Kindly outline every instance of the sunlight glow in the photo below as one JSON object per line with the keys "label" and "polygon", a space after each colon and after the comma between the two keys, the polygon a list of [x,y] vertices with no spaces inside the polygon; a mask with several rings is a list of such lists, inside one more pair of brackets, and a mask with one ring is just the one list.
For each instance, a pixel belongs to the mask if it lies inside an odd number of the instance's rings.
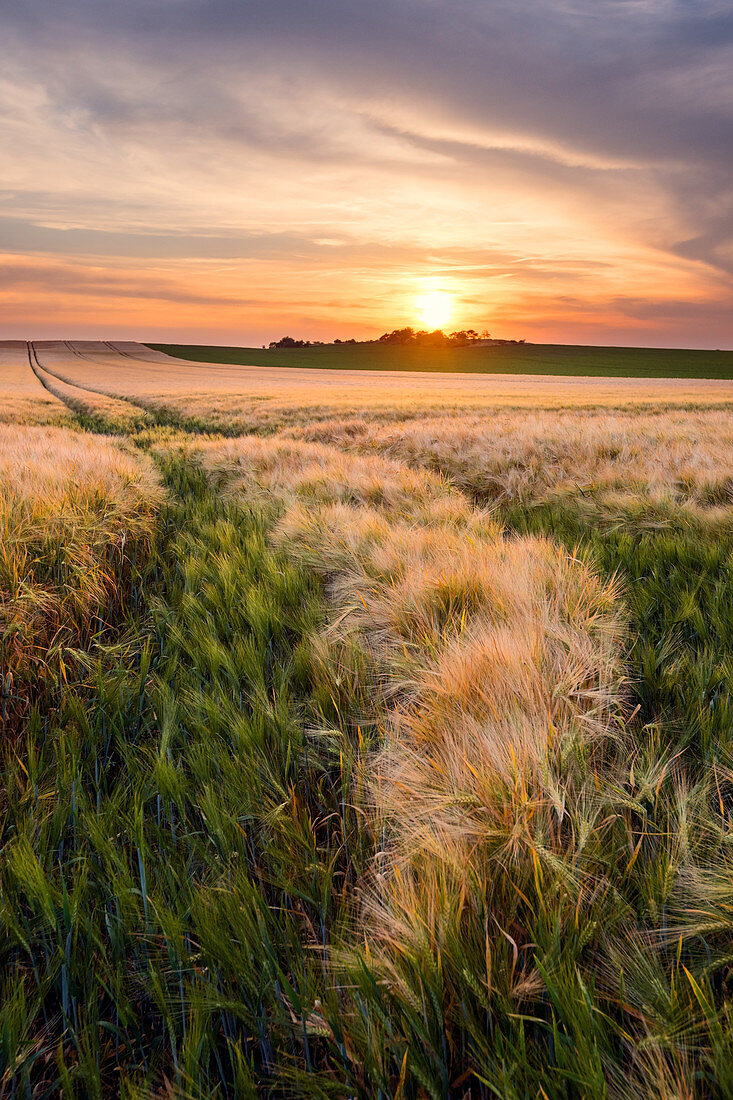
{"label": "sunlight glow", "polygon": [[451,320],[454,310],[454,297],[450,292],[439,290],[433,290],[419,295],[415,299],[417,314],[421,324],[429,330],[440,329]]}

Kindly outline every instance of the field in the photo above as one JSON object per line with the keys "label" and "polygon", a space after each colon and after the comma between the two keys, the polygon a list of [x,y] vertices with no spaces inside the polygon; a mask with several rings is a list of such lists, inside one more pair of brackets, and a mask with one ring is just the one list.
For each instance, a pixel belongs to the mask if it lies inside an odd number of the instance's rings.
{"label": "field", "polygon": [[477,1098],[729,1097],[733,1083],[733,382],[678,361],[678,378],[577,376],[353,370],[279,366],[264,352],[244,364],[185,361],[136,343],[0,344],[0,584],[3,800],[0,821],[0,1096]]}
{"label": "field", "polygon": [[581,376],[733,379],[733,352],[564,345],[516,344],[438,349],[415,348],[385,345],[377,343],[319,345],[297,349],[272,349],[194,345],[150,344],[151,348],[186,360],[221,364],[401,371],[445,371],[467,373],[497,373],[572,376]]}

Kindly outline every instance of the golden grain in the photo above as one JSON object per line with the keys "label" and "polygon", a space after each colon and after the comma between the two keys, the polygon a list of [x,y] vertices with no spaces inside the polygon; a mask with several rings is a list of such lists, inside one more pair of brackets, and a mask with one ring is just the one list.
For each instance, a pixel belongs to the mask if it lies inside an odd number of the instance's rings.
{"label": "golden grain", "polygon": [[471,415],[414,419],[384,423],[336,419],[289,430],[288,435],[361,451],[380,453],[416,466],[440,471],[462,489],[484,501],[529,503],[564,498],[579,503],[586,496],[620,510],[638,505],[682,505],[697,511],[729,507],[733,502],[733,418],[724,410],[636,412],[585,410],[537,411],[530,414],[505,410],[492,416]]}
{"label": "golden grain", "polygon": [[369,761],[368,803],[389,837],[372,884],[363,892],[368,935],[383,943],[415,941],[441,914],[446,897],[496,888],[498,866],[507,859],[530,865],[530,820],[544,819],[545,844],[559,854],[561,842],[556,824],[561,800],[553,762],[563,759],[567,781],[567,754],[576,751],[586,759],[619,735],[622,694],[624,616],[614,584],[602,582],[589,567],[546,539],[506,537],[491,518],[436,475],[372,455],[350,455],[322,445],[278,439],[244,439],[198,445],[197,455],[224,492],[272,494],[284,509],[277,538],[324,577],[334,614],[328,631],[331,646],[358,640],[381,707],[383,746]]}
{"label": "golden grain", "polygon": [[135,546],[141,549],[152,539],[156,513],[162,499],[162,489],[149,458],[125,452],[119,441],[56,427],[0,424],[0,657],[5,695],[3,717],[4,732],[12,731],[43,687],[45,670],[53,660],[66,676],[62,648],[75,648],[94,634],[104,634],[130,569],[129,556]]}
{"label": "golden grain", "polygon": [[9,341],[0,344],[0,423],[62,423],[68,420],[67,410],[60,400],[42,387],[30,368],[25,341]]}

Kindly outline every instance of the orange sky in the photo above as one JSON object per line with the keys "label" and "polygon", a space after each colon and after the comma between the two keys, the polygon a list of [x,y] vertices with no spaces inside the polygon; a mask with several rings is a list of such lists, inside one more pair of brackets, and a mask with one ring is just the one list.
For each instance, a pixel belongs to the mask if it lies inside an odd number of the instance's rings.
{"label": "orange sky", "polygon": [[30,0],[0,21],[8,62],[0,83],[0,193],[0,337],[124,337],[218,343],[262,343],[286,333],[307,338],[362,337],[419,321],[419,299],[428,291],[451,295],[451,327],[489,328],[495,335],[536,340],[711,347],[733,347],[733,187],[730,183],[733,21],[720,4],[701,2],[692,17],[683,5],[608,0],[572,6],[553,0],[507,6],[491,0],[378,0],[367,10],[347,0],[237,4],[223,0],[169,0],[157,6],[72,0],[60,10],[48,0]]}

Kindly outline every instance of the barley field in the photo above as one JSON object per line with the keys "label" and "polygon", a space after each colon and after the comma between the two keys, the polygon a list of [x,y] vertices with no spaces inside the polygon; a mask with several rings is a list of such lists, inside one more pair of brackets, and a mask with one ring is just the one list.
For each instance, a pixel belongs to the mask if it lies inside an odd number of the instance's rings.
{"label": "barley field", "polygon": [[396,1098],[707,1098],[733,1095],[733,383],[724,379],[397,372],[198,363],[130,342],[45,342],[0,344],[0,683],[2,687],[0,858],[0,1096]]}

